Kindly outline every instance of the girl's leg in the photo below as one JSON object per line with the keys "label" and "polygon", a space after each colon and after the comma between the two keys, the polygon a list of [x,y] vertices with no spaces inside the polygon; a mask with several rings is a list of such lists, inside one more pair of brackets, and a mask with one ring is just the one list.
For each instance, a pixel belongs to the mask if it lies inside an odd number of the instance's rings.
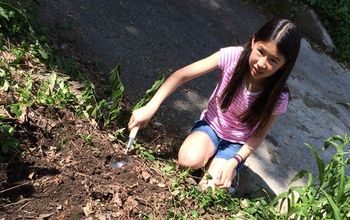
{"label": "girl's leg", "polygon": [[[206,165],[206,169],[212,178],[208,179],[210,178],[205,175],[208,175],[204,173],[199,184],[203,189],[205,189],[209,186],[212,187],[213,191],[215,190],[215,184],[214,184],[217,178],[217,174],[219,170],[227,161],[226,159],[220,158],[214,158]],[[233,179],[237,174],[237,172],[235,168],[233,171]]]}
{"label": "girl's leg", "polygon": [[179,151],[178,156],[178,163],[180,166],[192,168],[194,170],[198,169],[204,166],[209,161],[210,157],[214,155],[215,149],[214,145],[209,136],[205,132],[197,131],[192,133],[186,138]]}

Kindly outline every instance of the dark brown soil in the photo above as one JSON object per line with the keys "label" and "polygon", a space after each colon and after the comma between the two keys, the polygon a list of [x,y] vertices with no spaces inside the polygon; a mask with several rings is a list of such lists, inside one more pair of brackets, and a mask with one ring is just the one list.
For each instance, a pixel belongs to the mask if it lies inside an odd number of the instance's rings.
{"label": "dark brown soil", "polygon": [[[108,164],[112,156],[118,153],[123,153],[125,148],[124,141],[117,142],[108,137],[107,132],[94,126],[86,119],[77,118],[69,109],[52,109],[48,106],[37,109],[28,109],[28,122],[21,124],[21,130],[18,130],[21,140],[22,155],[14,155],[13,160],[6,163],[1,167],[0,206],[1,219],[84,219],[92,215],[91,219],[140,219],[150,215],[164,219],[167,211],[165,206],[171,203],[172,195],[170,191],[171,182],[161,169],[165,164],[137,157],[138,152],[132,150],[129,155],[134,159],[134,164],[125,166],[119,169],[109,168]],[[138,134],[149,138],[156,137],[156,131],[149,129],[145,129]],[[163,141],[159,140],[150,143],[154,145]],[[93,138],[91,142],[86,139],[88,135]],[[137,146],[148,147],[139,142]]]}
{"label": "dark brown soil", "polygon": [[[171,176],[166,175],[162,170],[168,163],[162,161],[176,160],[177,145],[181,141],[168,138],[166,129],[157,127],[151,121],[150,126],[139,131],[137,142],[129,153],[134,162],[119,169],[109,168],[109,161],[114,154],[123,154],[128,137],[128,131],[124,131],[117,140],[110,137],[122,125],[112,125],[107,127],[84,118],[77,117],[72,107],[68,107],[64,109],[37,105],[33,104],[29,107],[21,109],[24,113],[18,118],[11,116],[5,121],[16,127],[15,137],[21,141],[19,149],[3,156],[8,159],[0,166],[0,219],[129,219],[142,219],[146,217],[153,219],[167,219],[167,212],[176,196],[171,194]],[[0,111],[9,115],[8,105],[16,102],[17,97],[10,92],[1,91],[0,98]],[[71,50],[69,54],[82,64],[88,77],[98,71],[97,67],[84,63],[84,59]],[[103,94],[106,82],[95,81],[98,92]],[[147,157],[147,152],[151,153],[157,160]],[[125,109],[130,109],[125,96]],[[39,85],[41,80],[34,80],[35,84]],[[181,209],[173,208],[173,212],[177,212]],[[184,189],[191,184],[184,184]],[[175,164],[174,171],[178,172]]]}

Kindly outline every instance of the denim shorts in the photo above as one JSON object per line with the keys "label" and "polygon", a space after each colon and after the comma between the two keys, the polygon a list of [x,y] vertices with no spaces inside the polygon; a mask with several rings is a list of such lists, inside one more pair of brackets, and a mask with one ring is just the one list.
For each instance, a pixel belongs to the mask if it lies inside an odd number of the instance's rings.
{"label": "denim shorts", "polygon": [[[218,136],[216,132],[208,125],[208,123],[202,120],[197,120],[195,123],[194,127],[192,128],[191,133],[198,131],[204,132],[205,133],[209,136],[213,143],[215,148],[215,152],[213,156],[213,158],[221,158],[229,160],[230,159],[239,151],[242,146],[242,144],[238,143],[233,143],[225,140]],[[236,168],[237,173],[238,172],[243,168],[245,161],[244,159]]]}

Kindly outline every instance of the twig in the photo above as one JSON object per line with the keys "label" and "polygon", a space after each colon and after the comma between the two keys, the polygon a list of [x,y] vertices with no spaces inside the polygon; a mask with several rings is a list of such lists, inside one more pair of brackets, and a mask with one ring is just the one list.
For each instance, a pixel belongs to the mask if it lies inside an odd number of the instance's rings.
{"label": "twig", "polygon": [[26,183],[12,187],[9,188],[4,190],[0,191],[0,194],[13,189],[20,187],[24,185],[27,185],[27,183]]}
{"label": "twig", "polygon": [[12,205],[16,205],[30,200],[31,199],[23,199],[17,202],[4,205],[3,207],[7,207]]}
{"label": "twig", "polygon": [[23,205],[18,209],[17,209],[16,213],[17,212],[22,209],[30,203],[28,202]]}
{"label": "twig", "polygon": [[350,106],[350,101],[349,103],[345,102],[344,102],[339,101],[335,103],[342,105],[343,105],[349,108]]}
{"label": "twig", "polygon": [[136,200],[140,203],[151,208],[155,208],[145,200],[141,198],[137,197],[135,197],[135,201]]}

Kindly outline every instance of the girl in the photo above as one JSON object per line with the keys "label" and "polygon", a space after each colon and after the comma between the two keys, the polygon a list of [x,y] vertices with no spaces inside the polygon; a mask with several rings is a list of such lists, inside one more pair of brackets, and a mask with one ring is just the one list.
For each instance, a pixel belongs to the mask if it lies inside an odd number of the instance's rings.
{"label": "girl", "polygon": [[199,184],[205,188],[209,186],[213,187],[228,188],[250,154],[256,150],[262,142],[279,114],[286,113],[289,97],[289,91],[285,85],[298,56],[301,38],[298,28],[289,20],[281,19],[275,19],[265,24],[258,32],[254,34],[249,42],[242,47],[232,47],[224,48],[208,57],[187,66],[175,72],[167,79],[147,105],[133,112],[128,125],[129,130],[139,125],[143,126],[150,120],[164,100],[181,84],[219,68],[223,71],[216,88],[210,98],[207,109],[202,112],[200,120],[196,121],[191,133],[185,140],[178,153],[178,162],[180,166],[191,168],[195,170],[204,166],[213,179],[202,178]]}

